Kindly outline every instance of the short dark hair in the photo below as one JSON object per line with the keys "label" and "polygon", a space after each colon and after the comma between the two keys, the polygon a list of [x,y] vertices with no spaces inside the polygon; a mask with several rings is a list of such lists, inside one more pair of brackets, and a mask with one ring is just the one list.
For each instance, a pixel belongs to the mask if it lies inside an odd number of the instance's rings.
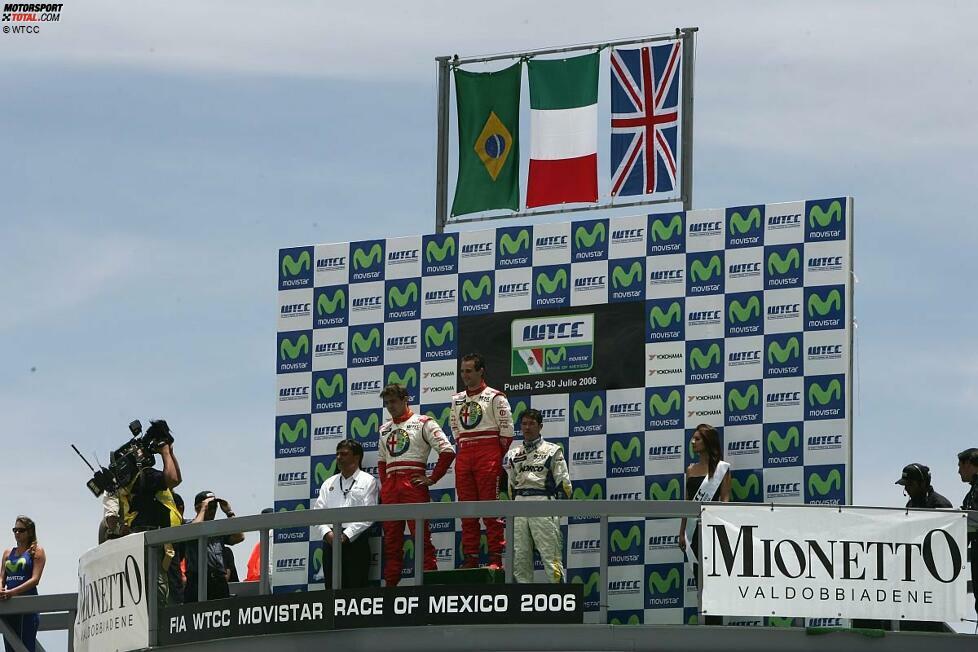
{"label": "short dark hair", "polygon": [[393,383],[385,386],[379,395],[382,398],[393,397],[406,400],[409,396],[406,388],[399,384]]}
{"label": "short dark hair", "polygon": [[532,408],[528,408],[522,412],[519,416],[519,420],[521,423],[524,418],[529,418],[537,422],[538,425],[542,426],[543,422],[542,414],[539,410]]}
{"label": "short dark hair", "polygon": [[345,449],[354,455],[354,456],[359,458],[358,467],[362,461],[364,453],[362,445],[357,441],[350,439],[345,439],[337,443],[336,450],[338,453],[341,449]]}
{"label": "short dark hair", "polygon": [[470,353],[465,355],[461,358],[461,362],[470,361],[474,362],[474,367],[476,371],[480,370],[485,371],[486,369],[485,358],[481,354],[477,353]]}
{"label": "short dark hair", "polygon": [[958,458],[959,462],[967,462],[972,464],[978,466],[978,448],[969,448],[958,453]]}

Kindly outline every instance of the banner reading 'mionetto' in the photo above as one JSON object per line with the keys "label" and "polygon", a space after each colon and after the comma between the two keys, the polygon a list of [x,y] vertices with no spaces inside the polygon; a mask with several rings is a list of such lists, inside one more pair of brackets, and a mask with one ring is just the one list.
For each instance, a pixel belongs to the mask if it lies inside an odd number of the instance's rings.
{"label": "banner reading 'mionetto'", "polygon": [[732,616],[805,616],[813,618],[854,618],[957,622],[967,613],[966,516],[960,511],[911,511],[906,513],[871,508],[799,509],[789,506],[708,506],[703,508],[704,612]]}

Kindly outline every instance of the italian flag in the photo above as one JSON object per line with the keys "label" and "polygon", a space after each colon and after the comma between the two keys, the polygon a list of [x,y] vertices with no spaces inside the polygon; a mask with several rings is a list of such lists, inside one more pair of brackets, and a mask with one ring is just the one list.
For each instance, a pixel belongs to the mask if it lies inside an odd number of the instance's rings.
{"label": "italian flag", "polygon": [[528,64],[531,105],[531,155],[526,206],[533,207],[573,202],[596,202],[598,197],[597,184],[597,106],[599,54],[592,54],[561,60],[530,60]]}

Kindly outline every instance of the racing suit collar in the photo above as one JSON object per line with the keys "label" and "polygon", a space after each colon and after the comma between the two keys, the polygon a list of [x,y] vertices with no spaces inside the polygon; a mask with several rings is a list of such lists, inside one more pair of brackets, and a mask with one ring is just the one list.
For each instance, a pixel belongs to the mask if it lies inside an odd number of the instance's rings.
{"label": "racing suit collar", "polygon": [[478,388],[472,390],[466,389],[467,396],[474,396],[481,393],[487,388],[487,384],[483,381]]}
{"label": "racing suit collar", "polygon": [[523,445],[524,449],[529,451],[536,450],[544,441],[542,435],[536,439],[527,443],[525,440]]}
{"label": "racing suit collar", "polygon": [[399,417],[395,418],[392,417],[392,421],[395,423],[402,423],[409,419],[414,415],[413,411],[408,407],[405,412]]}

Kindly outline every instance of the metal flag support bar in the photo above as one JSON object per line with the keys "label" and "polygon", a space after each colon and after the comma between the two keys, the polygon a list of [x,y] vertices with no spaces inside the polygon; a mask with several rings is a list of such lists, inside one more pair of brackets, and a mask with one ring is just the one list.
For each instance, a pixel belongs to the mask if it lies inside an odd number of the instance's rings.
{"label": "metal flag support bar", "polygon": [[[437,69],[437,133],[436,156],[435,233],[443,233],[447,225],[523,217],[529,217],[681,202],[684,210],[692,209],[693,81],[695,58],[695,37],[698,27],[678,28],[671,34],[508,53],[461,58],[457,55],[436,57]],[[450,70],[461,65],[511,59],[526,60],[537,56],[587,50],[598,50],[614,47],[679,39],[683,42],[683,56],[681,73],[682,95],[681,101],[683,116],[680,137],[681,165],[680,192],[678,197],[617,203],[613,201],[603,204],[558,208],[539,211],[519,211],[511,213],[448,220],[448,193]]]}

